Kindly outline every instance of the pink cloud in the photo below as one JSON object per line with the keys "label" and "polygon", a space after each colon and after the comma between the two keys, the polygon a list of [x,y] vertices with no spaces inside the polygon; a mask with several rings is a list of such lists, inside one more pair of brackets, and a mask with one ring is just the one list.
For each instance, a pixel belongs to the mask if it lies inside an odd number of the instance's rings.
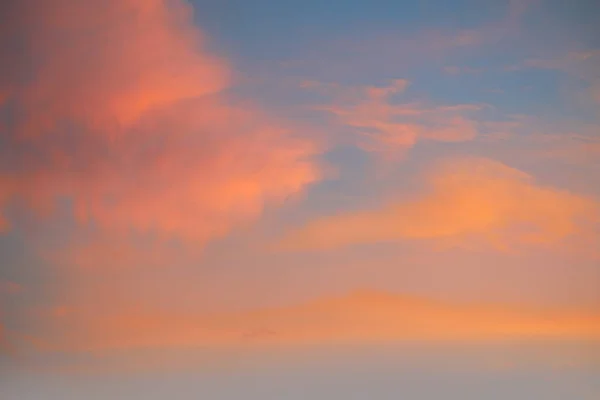
{"label": "pink cloud", "polygon": [[100,128],[98,133],[116,135],[118,128],[126,128],[149,110],[190,98],[217,92],[228,85],[229,69],[225,63],[204,50],[204,37],[192,24],[191,8],[184,2],[178,1],[168,4],[161,0],[132,0],[103,2],[62,0],[44,2],[29,0],[17,5],[21,20],[20,33],[30,47],[29,62],[33,63],[35,78],[23,87],[16,85],[18,93],[13,93],[24,106],[26,118],[22,125],[24,135],[46,135],[67,118],[72,122],[84,124],[88,128]]}
{"label": "pink cloud", "polygon": [[[251,104],[234,103],[220,93],[230,85],[230,69],[226,62],[206,51],[206,39],[192,23],[192,8],[185,1],[135,0],[98,2],[94,1],[57,0],[42,2],[27,0],[13,7],[13,19],[20,21],[8,27],[13,37],[26,41],[28,52],[20,67],[32,66],[31,77],[4,83],[0,90],[17,111],[10,135],[13,152],[5,157],[11,165],[0,172],[0,207],[18,198],[37,211],[49,213],[57,197],[72,198],[77,219],[81,223],[93,222],[102,229],[124,233],[131,229],[202,242],[225,234],[234,226],[257,217],[268,202],[279,202],[319,178],[319,169],[311,159],[319,150],[314,142],[297,137],[295,129],[273,119]],[[3,214],[0,227],[7,230],[8,222]],[[2,58],[13,59],[19,57],[8,51]]]}

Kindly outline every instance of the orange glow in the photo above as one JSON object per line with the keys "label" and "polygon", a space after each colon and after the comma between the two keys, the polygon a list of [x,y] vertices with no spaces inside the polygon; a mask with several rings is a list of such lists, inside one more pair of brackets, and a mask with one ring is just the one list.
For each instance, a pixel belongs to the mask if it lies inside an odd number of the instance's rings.
{"label": "orange glow", "polygon": [[528,339],[560,338],[569,339],[600,339],[600,315],[564,310],[542,310],[485,305],[451,304],[372,291],[358,291],[342,297],[318,299],[302,305],[236,313],[200,314],[178,313],[140,308],[115,309],[97,314],[74,308],[71,313],[61,317],[59,323],[63,327],[55,338],[49,338],[52,347],[67,350],[100,350],[153,347],[235,346],[261,344],[285,344],[289,345],[331,343],[361,343],[412,340],[430,341]]}
{"label": "orange glow", "polygon": [[[537,16],[523,24],[526,13],[536,0],[513,1],[427,18],[428,9],[451,10],[437,4],[409,8],[388,2],[406,20],[400,25],[377,6],[367,21],[357,7],[344,17],[324,2],[272,4],[238,1],[231,17],[228,2],[184,0],[10,0],[0,4],[0,351],[24,362],[13,368],[29,390],[30,368],[126,363],[159,369],[162,355],[196,363],[205,348],[218,358],[241,349],[296,352],[347,345],[413,343],[467,344],[470,350],[512,340],[538,345],[551,338],[573,343],[600,342],[600,161],[600,49],[545,38],[555,26]],[[279,36],[277,31],[288,24],[311,20],[310,33],[298,24]],[[460,23],[420,26],[449,18],[460,18]],[[336,14],[334,25],[325,18]]]}
{"label": "orange glow", "polygon": [[492,160],[479,158],[449,160],[439,165],[428,177],[429,191],[412,200],[393,202],[377,210],[366,211],[321,218],[290,234],[281,244],[282,248],[297,249],[332,248],[353,244],[399,240],[404,238],[423,239],[454,237],[467,241],[476,236],[502,248],[511,244],[544,243],[554,243],[571,235],[586,232],[585,221],[599,221],[599,205],[593,200],[563,191],[537,185],[527,174]]}

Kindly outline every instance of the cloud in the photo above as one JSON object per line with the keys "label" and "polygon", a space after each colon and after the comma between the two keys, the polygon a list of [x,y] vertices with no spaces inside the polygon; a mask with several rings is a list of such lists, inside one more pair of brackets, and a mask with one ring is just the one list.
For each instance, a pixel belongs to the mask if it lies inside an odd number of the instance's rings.
{"label": "cloud", "polygon": [[412,239],[439,239],[450,238],[460,243],[468,243],[472,240],[483,240],[499,248],[506,249],[518,244],[554,244],[573,235],[591,233],[600,220],[599,205],[595,200],[537,184],[530,175],[490,159],[478,158],[445,160],[432,170],[426,178],[427,190],[414,198],[391,202],[377,209],[354,212],[320,218],[288,234],[279,245],[285,249],[330,249],[355,244]]}
{"label": "cloud", "polygon": [[[186,266],[195,262],[207,241],[224,236],[234,228],[256,220],[266,206],[278,204],[320,178],[320,168],[313,158],[321,151],[318,143],[301,135],[297,127],[265,113],[251,102],[230,94],[232,69],[225,60],[208,51],[207,39],[193,24],[192,10],[187,2],[155,0],[46,0],[4,1],[0,7],[0,59],[10,61],[0,66],[0,92],[3,96],[0,111],[0,230],[9,230],[24,210],[33,213],[42,232],[47,228],[62,231],[48,247],[26,231],[24,239],[29,250],[42,253],[31,269],[45,268],[43,282],[28,289],[11,314],[28,322],[15,328],[17,335],[53,332],[57,325],[79,337],[67,322],[76,313],[70,300],[74,300],[99,321],[107,308],[119,309],[140,302],[166,302],[172,292],[183,291],[197,301],[197,280],[186,280]],[[41,297],[49,309],[38,313],[28,308]],[[67,204],[74,218],[59,214],[59,206]],[[145,321],[130,327],[138,335]],[[181,329],[176,339],[186,335]]]}
{"label": "cloud", "polygon": [[335,84],[320,84],[316,82],[307,82],[301,86],[334,96],[333,105],[319,106],[318,109],[333,114],[341,124],[351,129],[356,136],[356,142],[361,149],[378,154],[387,159],[397,159],[420,140],[432,140],[446,142],[458,142],[471,140],[478,135],[478,123],[468,115],[479,110],[484,106],[467,104],[463,105],[429,107],[421,104],[409,103],[399,103],[393,100],[392,96],[402,94],[410,84],[407,80],[399,79],[386,86],[342,87]]}
{"label": "cloud", "polygon": [[500,305],[453,304],[374,291],[362,290],[336,297],[319,298],[300,305],[250,311],[211,314],[177,313],[140,307],[114,309],[109,313],[98,314],[75,308],[71,314],[62,318],[62,329],[53,337],[47,338],[53,349],[61,351],[90,351],[107,352],[114,350],[145,348],[169,348],[222,347],[282,344],[289,345],[331,343],[365,343],[383,341],[422,340],[488,340],[512,338],[597,338],[600,334],[600,319],[594,313],[564,310],[541,310],[524,307],[517,309]]}
{"label": "cloud", "polygon": [[138,0],[112,1],[100,3],[92,1],[55,0],[48,2],[28,0],[14,7],[22,22],[15,29],[28,47],[27,61],[31,62],[34,76],[31,82],[16,86],[18,100],[24,104],[25,120],[21,126],[27,136],[46,134],[65,119],[99,128],[101,134],[116,134],[104,127],[126,126],[134,122],[148,110],[185,99],[220,91],[228,85],[229,70],[224,62],[204,51],[204,38],[192,24],[190,7],[183,1],[168,3],[161,0],[142,1]]}
{"label": "cloud", "polygon": [[[226,62],[208,51],[205,36],[193,25],[192,8],[185,1],[139,0],[84,1],[66,0],[11,2],[5,17],[7,37],[0,48],[2,59],[11,60],[10,79],[1,80],[0,92],[5,94],[7,140],[0,167],[0,208],[18,200],[44,215],[50,213],[58,198],[71,198],[78,223],[92,223],[104,230],[125,233],[132,230],[202,242],[225,234],[231,227],[257,217],[267,202],[281,201],[319,178],[320,173],[312,158],[319,150],[314,142],[298,137],[294,128],[275,120],[251,104],[239,102],[227,97],[224,92],[231,84],[231,71]],[[6,212],[0,220],[0,228],[9,229]]]}

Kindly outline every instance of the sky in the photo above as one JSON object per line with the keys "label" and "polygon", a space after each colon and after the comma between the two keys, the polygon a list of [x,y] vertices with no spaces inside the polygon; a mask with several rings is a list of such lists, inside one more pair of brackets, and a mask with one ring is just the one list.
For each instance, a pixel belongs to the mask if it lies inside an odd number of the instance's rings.
{"label": "sky", "polygon": [[597,26],[600,3],[589,0],[369,0],[324,1],[258,0],[11,0],[0,3],[0,398],[5,399],[365,399],[598,399],[600,394],[600,38]]}

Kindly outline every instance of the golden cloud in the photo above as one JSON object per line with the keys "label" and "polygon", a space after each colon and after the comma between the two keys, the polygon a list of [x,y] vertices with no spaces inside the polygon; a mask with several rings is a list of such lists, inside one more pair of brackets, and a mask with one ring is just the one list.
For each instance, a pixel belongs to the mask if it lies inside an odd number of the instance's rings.
{"label": "golden cloud", "polygon": [[595,200],[550,187],[538,185],[530,175],[493,160],[482,158],[451,159],[440,163],[426,177],[428,189],[414,198],[391,202],[377,209],[353,212],[320,218],[290,233],[279,245],[284,249],[330,249],[354,244],[413,239],[432,239],[453,238],[467,241],[474,238],[482,239],[493,245],[505,248],[519,244],[546,244],[555,243],[576,234],[593,232],[592,226],[600,221],[599,205]]}

